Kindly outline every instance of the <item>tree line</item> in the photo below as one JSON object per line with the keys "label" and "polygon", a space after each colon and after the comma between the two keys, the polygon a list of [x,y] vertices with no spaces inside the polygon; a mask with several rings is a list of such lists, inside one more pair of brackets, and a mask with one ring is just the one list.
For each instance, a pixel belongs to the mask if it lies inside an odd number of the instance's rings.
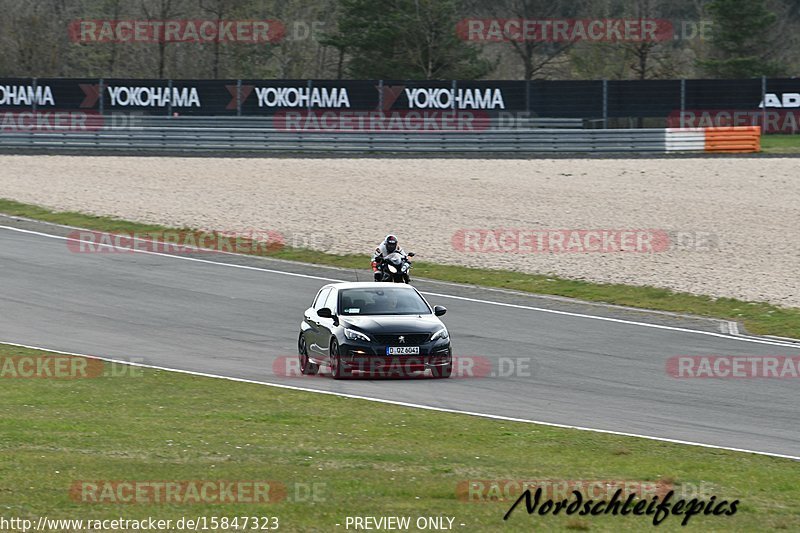
{"label": "tree line", "polygon": [[[0,0],[4,12],[0,22],[0,77],[304,79],[601,79],[744,78],[759,76],[795,76],[800,68],[800,48],[795,37],[800,29],[800,1],[784,0],[315,0]],[[169,42],[163,38],[148,42],[76,38],[72,31],[80,21],[131,21],[135,20],[164,21],[274,21],[281,31],[277,38],[258,42]],[[627,23],[633,28],[633,38],[618,38]],[[520,21],[539,21],[539,25],[524,26]],[[634,21],[649,21],[644,29]]]}

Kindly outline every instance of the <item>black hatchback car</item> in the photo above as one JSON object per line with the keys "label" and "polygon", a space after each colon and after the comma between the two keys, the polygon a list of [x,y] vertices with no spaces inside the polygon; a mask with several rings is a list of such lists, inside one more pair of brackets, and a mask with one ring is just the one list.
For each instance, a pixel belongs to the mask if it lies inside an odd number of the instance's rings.
{"label": "black hatchback car", "polygon": [[355,373],[391,377],[418,376],[428,369],[433,377],[446,378],[452,374],[452,350],[448,331],[438,317],[445,314],[446,308],[439,306],[432,308],[418,291],[411,285],[367,282],[329,284],[319,290],[310,308],[305,311],[298,341],[300,367],[303,374],[310,375],[316,374],[321,366],[329,366],[334,379],[350,377]]}

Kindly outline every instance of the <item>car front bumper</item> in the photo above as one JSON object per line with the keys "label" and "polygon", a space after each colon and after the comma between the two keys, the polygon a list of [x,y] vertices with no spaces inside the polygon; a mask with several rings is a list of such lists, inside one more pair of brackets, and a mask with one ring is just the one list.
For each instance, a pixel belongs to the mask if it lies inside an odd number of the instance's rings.
{"label": "car front bumper", "polygon": [[348,341],[347,343],[340,345],[340,362],[350,372],[401,377],[405,375],[415,375],[426,370],[430,370],[434,373],[452,364],[452,350],[449,342],[429,342],[419,346],[421,352],[417,355],[386,355],[386,346]]}

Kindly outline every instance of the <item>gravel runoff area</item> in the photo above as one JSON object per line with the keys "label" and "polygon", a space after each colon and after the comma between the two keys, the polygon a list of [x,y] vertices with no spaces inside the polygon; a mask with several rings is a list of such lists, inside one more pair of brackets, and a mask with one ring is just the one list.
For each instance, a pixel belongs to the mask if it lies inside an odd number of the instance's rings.
{"label": "gravel runoff area", "polygon": [[[417,252],[419,260],[547,274],[594,281],[656,286],[694,293],[800,307],[800,174],[797,159],[757,158],[491,160],[469,159],[306,159],[44,156],[0,156],[0,197],[62,210],[71,210],[163,225],[236,231],[275,230],[283,234],[286,242],[335,253],[370,253],[387,232],[397,232],[404,248]],[[580,252],[580,246],[595,246],[603,240],[576,230],[627,230],[648,229],[669,231],[670,245],[652,252]],[[541,241],[535,230],[568,230],[561,248],[555,231]],[[453,236],[460,230],[479,230],[467,234],[466,251]],[[497,246],[486,230],[509,229]],[[515,250],[521,236],[523,251]],[[540,242],[546,251],[535,251]]]}

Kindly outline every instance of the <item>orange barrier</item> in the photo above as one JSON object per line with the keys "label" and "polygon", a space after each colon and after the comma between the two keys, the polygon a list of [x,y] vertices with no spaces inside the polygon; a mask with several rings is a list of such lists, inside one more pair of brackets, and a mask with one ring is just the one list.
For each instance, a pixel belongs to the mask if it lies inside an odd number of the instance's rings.
{"label": "orange barrier", "polygon": [[747,153],[761,152],[761,128],[758,126],[748,126],[746,127],[725,127],[705,128],[705,152]]}

